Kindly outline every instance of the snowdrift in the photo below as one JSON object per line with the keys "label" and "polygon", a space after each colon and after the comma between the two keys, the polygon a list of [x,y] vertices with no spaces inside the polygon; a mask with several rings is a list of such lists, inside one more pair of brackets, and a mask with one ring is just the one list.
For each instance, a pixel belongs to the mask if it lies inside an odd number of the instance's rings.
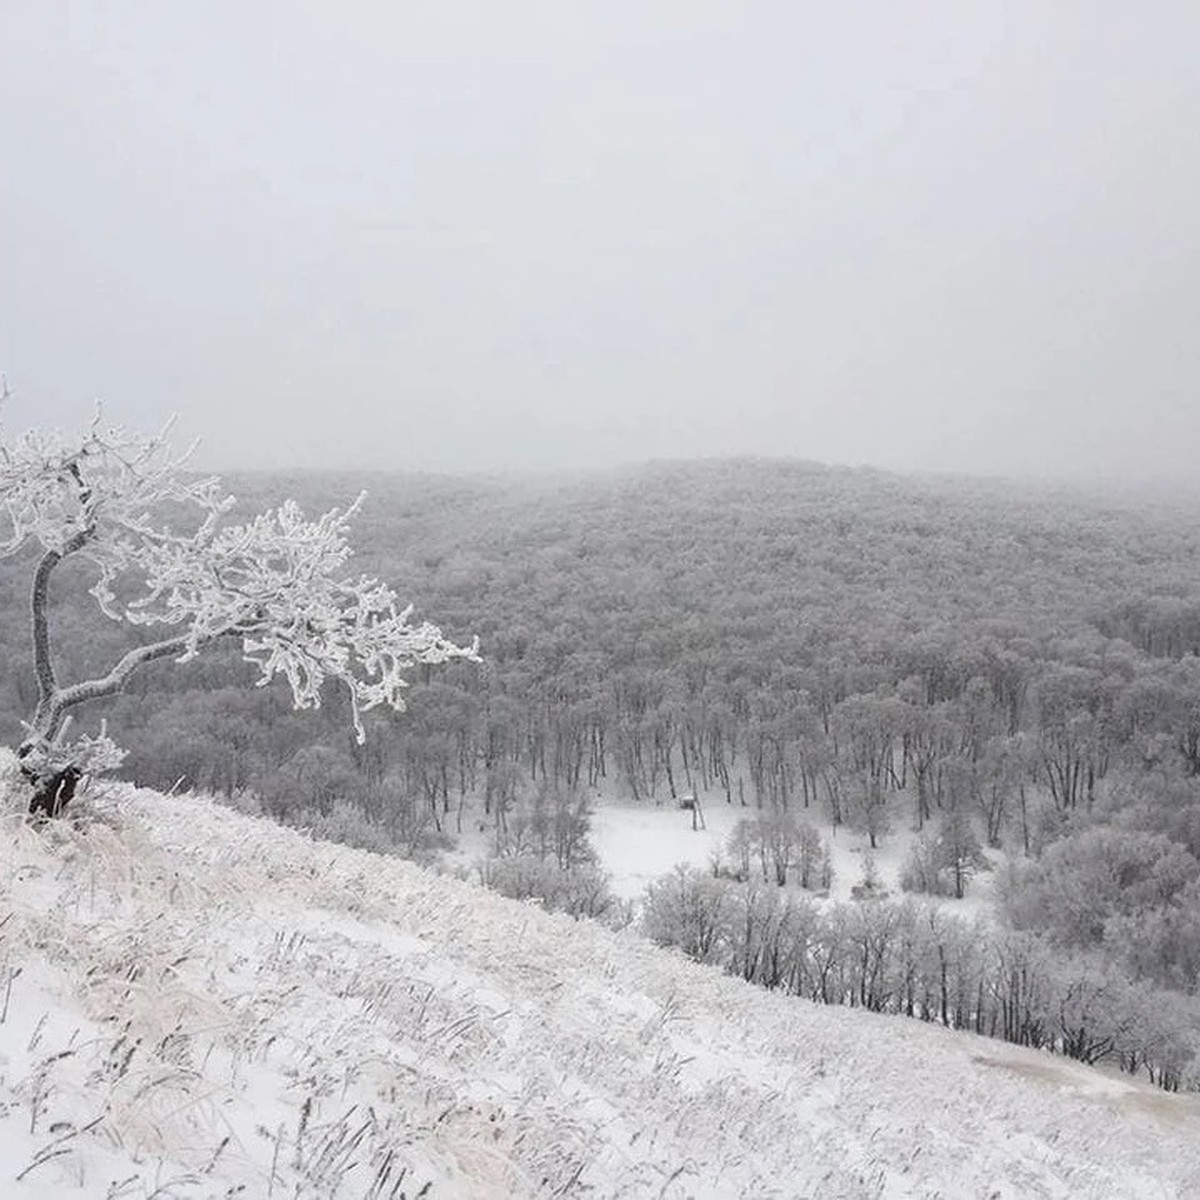
{"label": "snowdrift", "polygon": [[918,1023],[808,1004],[761,991],[653,948],[630,931],[617,934],[521,905],[397,860],[327,844],[188,796],[170,798],[130,788],[93,802],[86,821],[34,828],[17,815],[4,816],[0,854],[0,1195],[56,1197],[571,1197],[1163,1197],[1200,1195],[1200,1104],[1191,1096],[1172,1096],[1065,1061]]}

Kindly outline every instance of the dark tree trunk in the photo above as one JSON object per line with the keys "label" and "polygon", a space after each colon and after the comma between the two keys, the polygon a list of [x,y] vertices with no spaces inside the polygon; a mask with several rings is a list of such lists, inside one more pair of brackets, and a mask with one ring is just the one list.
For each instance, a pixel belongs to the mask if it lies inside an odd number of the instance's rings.
{"label": "dark tree trunk", "polygon": [[41,775],[31,767],[22,765],[22,773],[33,789],[28,810],[31,815],[41,815],[52,818],[59,817],[73,797],[83,774],[76,765],[68,765],[62,769]]}

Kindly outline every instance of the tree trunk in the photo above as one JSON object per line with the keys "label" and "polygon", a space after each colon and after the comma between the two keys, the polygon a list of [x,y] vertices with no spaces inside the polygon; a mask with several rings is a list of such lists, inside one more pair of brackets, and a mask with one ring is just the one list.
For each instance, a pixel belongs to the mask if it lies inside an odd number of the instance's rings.
{"label": "tree trunk", "polygon": [[[75,765],[69,765],[60,770],[40,773],[29,767],[23,765],[20,770],[33,789],[28,809],[31,815],[53,818],[59,816],[73,797],[83,774]],[[28,753],[27,747],[23,746],[24,756],[19,750],[18,757],[25,757]]]}

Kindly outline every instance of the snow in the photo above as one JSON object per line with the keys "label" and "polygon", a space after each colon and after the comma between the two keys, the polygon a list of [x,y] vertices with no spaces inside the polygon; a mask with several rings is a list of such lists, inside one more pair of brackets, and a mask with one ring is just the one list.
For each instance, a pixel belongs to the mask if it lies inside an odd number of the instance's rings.
{"label": "snow", "polygon": [[[617,933],[520,904],[400,861],[320,842],[196,798],[128,790],[114,791],[78,829],[4,816],[0,848],[0,1194],[10,1197],[253,1197],[860,1197],[1168,1197],[1200,1194],[1200,1104],[1043,1055],[910,1021],[809,1004],[754,988],[650,946],[631,929]],[[702,864],[725,816],[710,808],[708,841],[679,810],[639,810],[645,821],[596,835],[620,839],[628,853],[627,887],[655,862],[633,856],[662,833],[665,852]]]}
{"label": "snow", "polygon": [[704,809],[706,829],[692,830],[692,813],[667,802],[660,806],[600,802],[594,810],[591,823],[591,840],[601,865],[611,876],[614,893],[625,899],[637,899],[649,883],[683,864],[707,869],[713,855],[722,855],[734,826],[748,811],[722,802]]}
{"label": "snow", "polygon": [[[726,852],[730,835],[738,821],[758,811],[726,800],[715,793],[702,805],[706,828],[693,830],[692,814],[672,802],[644,805],[603,797],[598,798],[591,821],[591,840],[603,869],[610,874],[613,891],[623,899],[636,900],[650,883],[682,864],[707,870],[715,857],[729,858]],[[883,837],[873,851],[866,836],[843,827],[833,832],[814,809],[810,818],[830,851],[834,882],[829,894],[831,900],[850,901],[853,888],[863,881],[865,854],[873,855],[878,879],[889,896],[901,897],[900,877],[914,834],[901,828]],[[983,871],[970,880],[963,900],[943,899],[946,909],[968,920],[989,912],[993,876]],[[472,843],[476,858],[486,853],[485,845]],[[993,858],[998,865],[1003,856],[994,852]]]}

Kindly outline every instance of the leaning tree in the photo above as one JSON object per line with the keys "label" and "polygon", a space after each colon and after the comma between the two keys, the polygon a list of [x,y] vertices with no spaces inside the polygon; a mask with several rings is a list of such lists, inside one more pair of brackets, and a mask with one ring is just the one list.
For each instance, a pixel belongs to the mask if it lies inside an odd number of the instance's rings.
{"label": "leaning tree", "polygon": [[[331,680],[347,688],[357,738],[364,740],[363,712],[383,704],[402,711],[406,671],[416,664],[478,658],[478,642],[466,648],[448,641],[436,626],[411,621],[411,607],[400,608],[393,590],[374,578],[345,575],[348,525],[363,500],[308,521],[293,501],[238,525],[227,520],[232,501],[215,478],[201,478],[186,470],[187,454],[173,454],[165,435],[138,436],[104,424],[99,407],[91,424],[75,437],[31,431],[9,440],[0,429],[0,519],[4,524],[0,558],[28,552],[32,575],[30,610],[37,702],[17,752],[31,788],[30,810],[58,814],[82,777],[118,767],[124,755],[101,727],[97,734],[67,739],[73,709],[118,693],[140,666],[167,657],[186,664],[211,642],[239,639],[244,658],[259,668],[258,686],[284,675],[296,708],[319,707],[322,685]],[[101,676],[65,683],[57,676],[49,610],[50,585],[57,569],[68,558],[87,562],[93,581],[90,592],[107,618],[147,629]]]}

